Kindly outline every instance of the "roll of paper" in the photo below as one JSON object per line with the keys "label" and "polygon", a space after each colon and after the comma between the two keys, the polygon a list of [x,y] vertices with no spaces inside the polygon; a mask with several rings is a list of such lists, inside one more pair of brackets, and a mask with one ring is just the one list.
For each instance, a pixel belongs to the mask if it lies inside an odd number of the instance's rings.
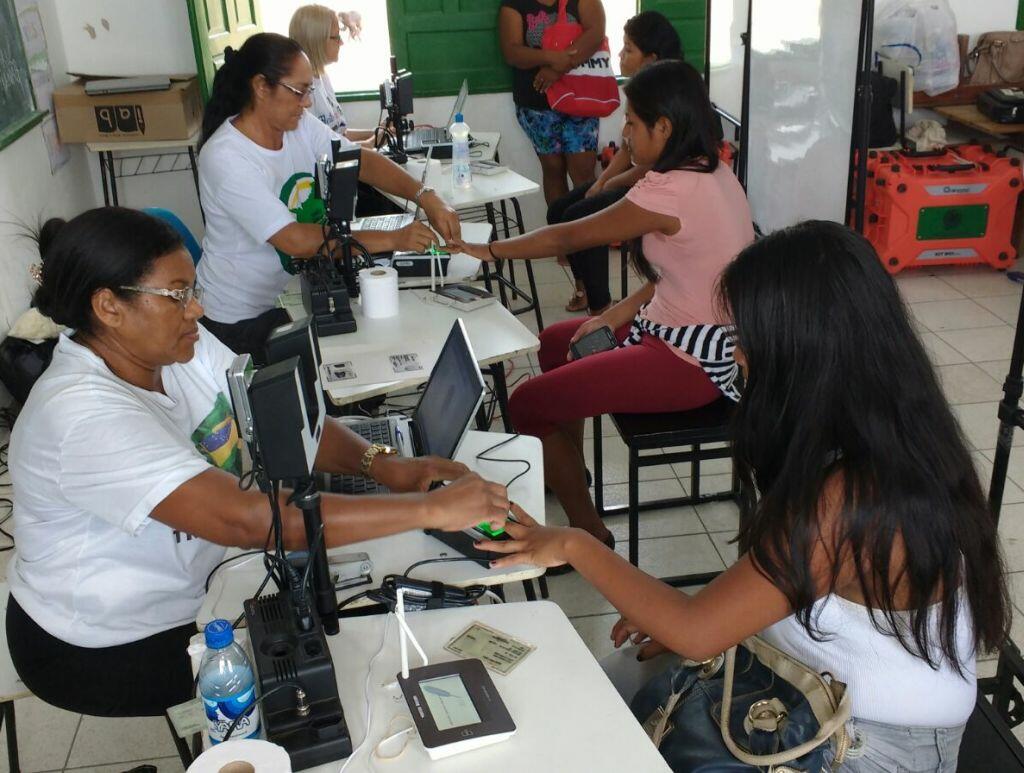
{"label": "roll of paper", "polygon": [[359,275],[360,300],[364,317],[371,319],[377,319],[397,316],[399,309],[398,273],[391,267],[374,267],[360,270]]}
{"label": "roll of paper", "polygon": [[187,773],[291,773],[292,769],[289,756],[283,747],[261,740],[240,739],[228,741],[214,746],[201,754],[189,767]]}

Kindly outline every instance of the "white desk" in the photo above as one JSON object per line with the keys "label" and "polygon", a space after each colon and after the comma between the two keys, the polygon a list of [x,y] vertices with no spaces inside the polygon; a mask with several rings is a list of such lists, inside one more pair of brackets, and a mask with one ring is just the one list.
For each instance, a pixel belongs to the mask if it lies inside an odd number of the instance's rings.
{"label": "white desk", "polygon": [[[400,574],[415,561],[457,554],[435,538],[417,530],[332,549],[327,555],[366,552],[373,562],[373,581],[376,587],[386,574]],[[216,617],[233,620],[241,613],[243,601],[253,595],[265,576],[262,555],[254,555],[225,566],[215,575],[197,618],[200,627]],[[529,436],[522,436],[487,455],[499,459],[526,459],[532,468],[509,487],[509,497],[539,522],[545,524],[545,501],[543,489],[543,462],[540,440]],[[496,570],[485,568],[473,561],[430,564],[414,571],[413,576],[422,579],[430,579],[461,587],[478,584],[497,585],[539,577],[545,570],[525,565]],[[498,433],[470,431],[455,457],[486,479],[505,484],[524,469],[524,464],[476,460],[477,454],[509,436]],[[373,586],[362,586],[338,592],[339,601]],[[364,606],[373,602],[354,602],[349,608]],[[227,555],[242,553],[240,549],[232,549]],[[274,588],[269,586],[266,592],[274,592]]]}
{"label": "white desk", "polygon": [[[364,687],[368,665],[380,646],[386,624],[388,633],[383,651],[374,663],[369,683],[372,711],[369,741],[359,752],[345,773],[376,771],[411,773],[436,770],[446,773],[478,773],[482,771],[536,771],[540,773],[666,773],[670,770],[559,607],[552,602],[528,602],[409,613],[407,622],[433,663],[456,659],[442,647],[475,620],[534,644],[537,648],[508,675],[490,674],[518,729],[510,740],[435,762],[430,760],[416,735],[410,738],[403,754],[397,760],[369,762],[368,753],[387,733],[387,726],[393,717],[407,718],[402,725],[395,721],[392,733],[409,723],[407,705],[397,685],[389,686],[400,669],[397,622],[381,615],[343,620],[339,635],[328,637],[346,721],[355,748],[365,737],[366,708]],[[312,773],[338,773],[339,761],[308,769]]]}
{"label": "white desk", "polygon": [[368,319],[363,316],[359,303],[352,303],[352,310],[357,322],[357,330],[353,333],[320,337],[321,358],[324,363],[340,362],[368,352],[405,351],[419,351],[425,368],[405,378],[391,382],[348,387],[336,386],[326,389],[333,404],[342,405],[416,385],[425,381],[455,320],[462,317],[478,362],[482,366],[497,364],[539,348],[539,339],[498,302],[467,312],[426,300],[430,290],[404,290],[399,293],[399,315],[383,319]]}

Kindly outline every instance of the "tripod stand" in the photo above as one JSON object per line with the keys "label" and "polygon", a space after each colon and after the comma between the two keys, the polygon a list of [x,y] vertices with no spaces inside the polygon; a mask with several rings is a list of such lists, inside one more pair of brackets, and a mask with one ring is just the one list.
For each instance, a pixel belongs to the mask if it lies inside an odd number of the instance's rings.
{"label": "tripod stand", "polygon": [[[1024,699],[1014,681],[1024,682],[1024,659],[1015,643],[1008,639],[1000,650],[996,676],[978,680],[979,697],[976,710],[969,723],[961,751],[961,760],[971,755],[971,742],[978,744],[977,753],[990,765],[994,751],[1007,755],[1002,765],[988,768],[1005,770],[1015,762],[1018,769],[1024,769],[1024,749],[1008,729],[1024,723]],[[1018,428],[1024,429],[1024,411],[1019,406],[1024,386],[1024,296],[1021,298],[1009,370],[1003,385],[1003,397],[998,408],[999,427],[989,494],[989,506],[997,525],[999,520],[1014,432]],[[1003,747],[979,740],[995,731]]]}

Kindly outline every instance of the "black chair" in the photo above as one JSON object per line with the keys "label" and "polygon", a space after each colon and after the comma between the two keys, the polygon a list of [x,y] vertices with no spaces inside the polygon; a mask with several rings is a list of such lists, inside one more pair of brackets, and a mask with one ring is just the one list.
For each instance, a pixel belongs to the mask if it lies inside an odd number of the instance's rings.
{"label": "black chair", "polygon": [[[728,444],[733,403],[724,397],[711,404],[691,411],[641,414],[611,414],[612,421],[628,449],[628,501],[626,505],[604,506],[601,416],[593,418],[594,468],[594,501],[599,516],[628,513],[628,546],[630,562],[638,566],[639,512],[739,498],[739,488],[734,474],[732,487],[729,491],[701,494],[700,471],[701,461],[729,458],[732,454]],[[690,495],[641,503],[639,499],[639,470],[643,467],[690,462]],[[700,585],[711,581],[720,572],[706,572],[661,579],[677,587]],[[689,450],[669,451],[662,450],[682,447]]]}

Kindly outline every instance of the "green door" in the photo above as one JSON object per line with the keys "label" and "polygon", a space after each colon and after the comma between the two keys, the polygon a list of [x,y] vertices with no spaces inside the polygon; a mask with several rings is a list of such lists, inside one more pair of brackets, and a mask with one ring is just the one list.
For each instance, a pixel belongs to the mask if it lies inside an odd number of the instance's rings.
{"label": "green door", "polygon": [[259,0],[186,0],[188,6],[192,36],[196,57],[198,76],[204,103],[208,100],[215,72],[223,63],[224,50],[229,46],[237,50],[249,36],[262,31],[259,9]]}

